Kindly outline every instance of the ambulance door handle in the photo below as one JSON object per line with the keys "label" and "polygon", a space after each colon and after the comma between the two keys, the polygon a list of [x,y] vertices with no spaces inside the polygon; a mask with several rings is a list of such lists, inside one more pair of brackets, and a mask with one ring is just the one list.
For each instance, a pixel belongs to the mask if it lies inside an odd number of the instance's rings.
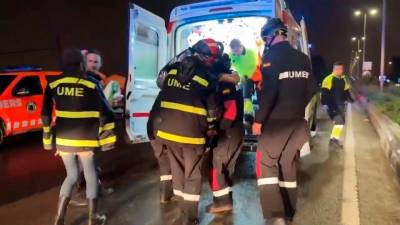
{"label": "ambulance door handle", "polygon": [[129,91],[126,98],[127,102],[129,100],[132,93],[132,91]]}

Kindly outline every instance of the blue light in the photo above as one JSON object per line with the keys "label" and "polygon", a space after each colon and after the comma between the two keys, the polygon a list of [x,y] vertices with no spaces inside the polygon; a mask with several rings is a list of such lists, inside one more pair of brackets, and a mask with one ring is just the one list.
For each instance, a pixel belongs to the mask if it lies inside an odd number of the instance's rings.
{"label": "blue light", "polygon": [[40,71],[43,69],[40,66],[30,65],[26,66],[20,66],[8,67],[4,67],[0,68],[0,72],[14,72],[31,71]]}

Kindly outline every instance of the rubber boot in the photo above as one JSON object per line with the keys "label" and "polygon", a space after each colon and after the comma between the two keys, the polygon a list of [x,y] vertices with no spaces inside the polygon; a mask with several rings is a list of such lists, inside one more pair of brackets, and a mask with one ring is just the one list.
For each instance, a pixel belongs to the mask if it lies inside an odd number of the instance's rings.
{"label": "rubber boot", "polygon": [[170,202],[173,196],[173,193],[172,182],[168,181],[163,181],[165,182],[161,182],[160,187],[160,203],[163,204]]}
{"label": "rubber boot", "polygon": [[59,199],[57,212],[55,220],[54,225],[64,225],[65,216],[70,199],[69,197],[60,197]]}
{"label": "rubber boot", "polygon": [[98,203],[97,199],[90,199],[88,200],[89,206],[89,214],[88,225],[105,225],[106,221],[106,216],[103,214],[98,214]]}

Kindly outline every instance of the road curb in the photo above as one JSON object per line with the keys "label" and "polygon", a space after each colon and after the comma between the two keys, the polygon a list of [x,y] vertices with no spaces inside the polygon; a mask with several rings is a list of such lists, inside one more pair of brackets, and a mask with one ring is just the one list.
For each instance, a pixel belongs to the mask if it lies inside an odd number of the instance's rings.
{"label": "road curb", "polygon": [[373,103],[368,103],[367,109],[369,116],[371,122],[378,134],[380,140],[380,144],[382,149],[390,164],[397,176],[397,178],[400,182],[400,126],[394,122],[388,117],[377,109]]}

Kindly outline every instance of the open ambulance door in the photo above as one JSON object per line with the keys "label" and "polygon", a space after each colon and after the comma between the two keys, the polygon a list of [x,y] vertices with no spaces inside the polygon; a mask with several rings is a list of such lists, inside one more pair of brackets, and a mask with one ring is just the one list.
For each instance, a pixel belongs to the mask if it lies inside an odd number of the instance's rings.
{"label": "open ambulance door", "polygon": [[130,140],[133,143],[148,142],[147,131],[147,123],[150,111],[157,95],[158,95],[159,89],[156,84],[156,80],[158,73],[167,62],[167,32],[164,20],[158,16],[132,3],[129,9],[129,17],[130,21],[129,30],[129,76],[127,81],[126,94],[126,130]]}
{"label": "open ambulance door", "polygon": [[302,36],[302,40],[303,44],[302,43],[303,48],[302,50],[304,54],[309,55],[307,56],[311,57],[309,45],[308,38],[307,30],[305,20],[303,17],[302,20],[300,22],[301,32]]}

